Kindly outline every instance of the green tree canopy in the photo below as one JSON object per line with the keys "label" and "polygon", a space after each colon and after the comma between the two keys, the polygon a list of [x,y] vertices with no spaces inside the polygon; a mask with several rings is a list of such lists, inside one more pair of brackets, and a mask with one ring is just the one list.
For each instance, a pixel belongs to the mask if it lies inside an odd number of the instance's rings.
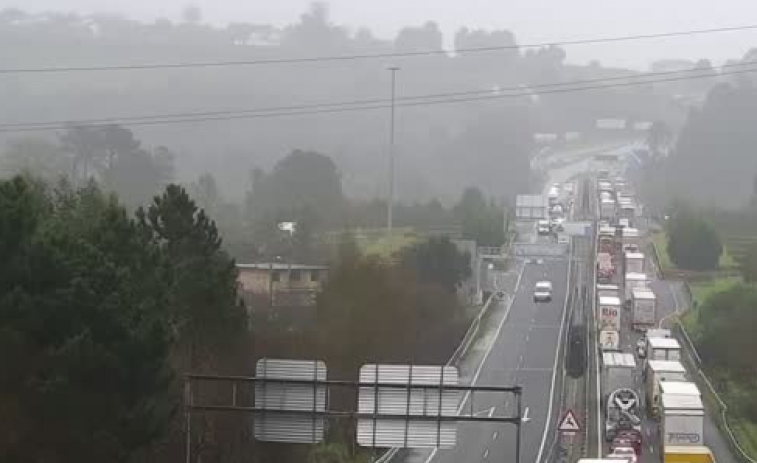
{"label": "green tree canopy", "polygon": [[172,402],[167,396],[171,377],[166,363],[170,340],[166,311],[170,298],[157,254],[123,207],[91,185],[77,191],[65,185],[52,191],[27,179],[17,177],[0,183],[0,246],[4,254],[0,267],[0,358],[4,371],[0,378],[0,460],[18,462],[123,461],[161,435],[173,413]]}
{"label": "green tree canopy", "polygon": [[402,249],[400,253],[400,260],[405,268],[415,270],[421,280],[426,283],[439,285],[449,292],[454,293],[459,284],[471,275],[470,256],[459,252],[455,244],[445,237],[432,238],[425,242]]}
{"label": "green tree canopy", "polygon": [[680,268],[690,270],[712,270],[718,267],[720,257],[723,251],[723,246],[715,229],[698,214],[687,206],[679,205],[673,214],[667,227],[668,241],[668,252],[673,262]]}
{"label": "green tree canopy", "polygon": [[504,209],[486,200],[480,189],[474,187],[470,187],[465,189],[459,201],[453,208],[453,212],[461,226],[464,239],[475,240],[479,246],[501,246],[505,239],[505,222]]}
{"label": "green tree canopy", "polygon": [[237,273],[235,264],[221,248],[222,242],[214,222],[208,218],[204,211],[199,209],[183,188],[177,185],[169,185],[161,196],[156,197],[147,209],[138,209],[137,216],[141,230],[160,251],[172,298],[170,302],[171,322],[184,346],[188,349],[188,362],[190,369],[201,365],[208,359],[197,358],[215,346],[233,340],[233,335],[242,333],[246,327],[246,314],[237,295]]}

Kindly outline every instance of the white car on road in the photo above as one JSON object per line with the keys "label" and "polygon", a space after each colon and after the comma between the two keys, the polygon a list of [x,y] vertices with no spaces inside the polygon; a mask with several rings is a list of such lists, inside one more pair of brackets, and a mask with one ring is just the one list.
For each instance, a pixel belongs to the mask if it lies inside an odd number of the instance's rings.
{"label": "white car on road", "polygon": [[534,293],[534,302],[548,302],[552,300],[552,283],[549,281],[540,281],[536,283]]}

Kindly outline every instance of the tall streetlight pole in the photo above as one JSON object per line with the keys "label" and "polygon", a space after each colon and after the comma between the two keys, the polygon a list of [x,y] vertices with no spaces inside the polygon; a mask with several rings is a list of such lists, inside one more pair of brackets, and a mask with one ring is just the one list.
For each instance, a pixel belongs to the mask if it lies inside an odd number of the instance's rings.
{"label": "tall streetlight pole", "polygon": [[393,207],[395,200],[395,110],[396,88],[396,72],[401,69],[395,65],[386,69],[391,72],[391,97],[390,124],[389,147],[389,190],[387,204],[387,232],[388,238],[391,243],[391,237],[393,225]]}

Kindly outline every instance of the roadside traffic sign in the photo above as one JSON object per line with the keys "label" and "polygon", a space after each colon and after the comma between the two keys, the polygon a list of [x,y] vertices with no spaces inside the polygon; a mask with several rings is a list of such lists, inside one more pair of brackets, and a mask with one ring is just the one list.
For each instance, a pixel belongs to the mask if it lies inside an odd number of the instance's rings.
{"label": "roadside traffic sign", "polygon": [[572,410],[568,409],[562,419],[558,428],[559,432],[572,433],[582,430]]}

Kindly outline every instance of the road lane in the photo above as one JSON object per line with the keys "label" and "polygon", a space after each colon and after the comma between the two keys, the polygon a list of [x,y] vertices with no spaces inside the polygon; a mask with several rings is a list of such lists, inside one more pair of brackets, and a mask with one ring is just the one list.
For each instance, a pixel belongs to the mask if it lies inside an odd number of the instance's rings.
{"label": "road lane", "polygon": [[[535,461],[541,445],[549,410],[549,399],[561,325],[564,318],[567,289],[568,259],[544,259],[543,264],[526,264],[509,313],[499,331],[488,355],[483,363],[475,385],[499,385],[520,384],[524,387],[523,408],[528,407],[530,421],[523,426],[522,461],[530,463]],[[453,449],[436,451],[426,461],[453,463],[483,460],[485,453],[488,460],[496,461],[515,458],[515,427],[511,425],[495,425],[479,423],[464,423],[459,426],[457,446]],[[502,396],[476,394],[473,400],[466,400],[461,410],[462,414],[486,412],[495,406],[495,415],[501,416],[513,414],[515,405],[512,400],[505,403]],[[546,303],[534,303],[533,298],[533,286],[538,281],[546,278],[553,282],[553,301]]]}

